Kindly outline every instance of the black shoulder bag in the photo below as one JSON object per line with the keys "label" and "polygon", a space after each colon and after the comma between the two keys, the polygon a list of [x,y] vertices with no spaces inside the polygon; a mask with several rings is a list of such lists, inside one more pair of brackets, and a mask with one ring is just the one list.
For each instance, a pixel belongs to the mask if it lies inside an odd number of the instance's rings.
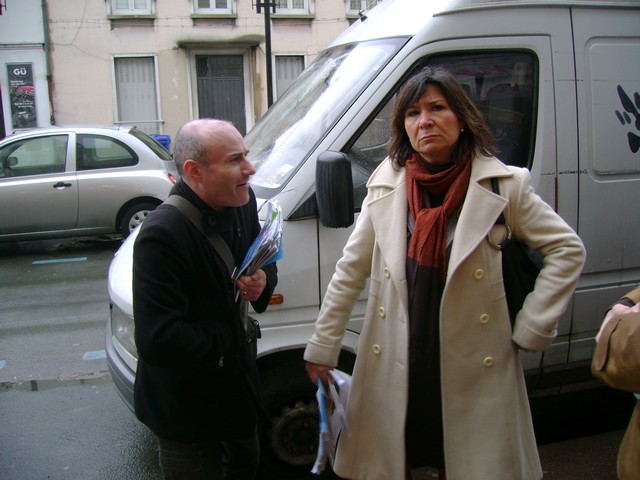
{"label": "black shoulder bag", "polygon": [[[543,263],[541,254],[524,243],[512,236],[511,228],[506,223],[503,213],[497,218],[496,225],[504,225],[506,232],[506,238],[500,243],[496,244],[488,234],[487,241],[491,246],[501,251],[502,259],[503,280],[511,324],[513,327],[517,314],[521,309],[527,295],[533,290],[535,282]],[[497,178],[491,178],[493,193],[500,194]]]}

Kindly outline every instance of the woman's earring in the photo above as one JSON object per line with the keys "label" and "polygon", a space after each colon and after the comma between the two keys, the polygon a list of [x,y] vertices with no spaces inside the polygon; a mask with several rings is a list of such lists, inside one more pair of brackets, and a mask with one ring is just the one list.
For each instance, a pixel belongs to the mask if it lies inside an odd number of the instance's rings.
{"label": "woman's earring", "polygon": [[464,132],[464,128],[461,128],[460,132]]}

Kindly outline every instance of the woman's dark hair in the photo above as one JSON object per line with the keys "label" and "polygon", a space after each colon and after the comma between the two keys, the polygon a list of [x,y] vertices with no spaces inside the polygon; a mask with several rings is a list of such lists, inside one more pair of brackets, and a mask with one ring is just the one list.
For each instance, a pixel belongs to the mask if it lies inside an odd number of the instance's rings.
{"label": "woman's dark hair", "polygon": [[392,117],[392,138],[388,148],[388,153],[394,163],[402,168],[415,152],[411,144],[404,125],[406,111],[419,100],[429,85],[436,85],[441,89],[451,109],[462,123],[464,128],[453,154],[453,161],[457,162],[468,153],[490,156],[497,155],[497,150],[493,136],[484,118],[478,109],[468,96],[458,81],[445,68],[438,66],[428,66],[423,68],[407,80],[398,93]]}

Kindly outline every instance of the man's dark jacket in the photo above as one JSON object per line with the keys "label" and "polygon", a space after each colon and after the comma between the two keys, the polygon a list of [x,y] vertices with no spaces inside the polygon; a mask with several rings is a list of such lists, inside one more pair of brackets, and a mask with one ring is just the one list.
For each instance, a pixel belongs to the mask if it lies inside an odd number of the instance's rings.
{"label": "man's dark jacket", "polygon": [[[256,366],[242,326],[239,307],[234,301],[233,286],[226,266],[205,235],[173,206],[164,204],[149,214],[142,226],[134,245],[133,268],[133,305],[138,362],[134,390],[134,403],[136,416],[160,437],[194,443],[222,439],[248,438],[254,431],[260,406],[259,385]],[[202,211],[205,229],[220,233],[231,248],[237,265],[241,263],[251,243],[260,230],[255,197],[252,191],[247,206],[226,208],[223,212],[214,212],[181,180],[170,192],[184,197]],[[251,303],[257,313],[265,310],[277,281],[277,267],[273,264],[263,268],[267,276],[267,286],[258,301]]]}

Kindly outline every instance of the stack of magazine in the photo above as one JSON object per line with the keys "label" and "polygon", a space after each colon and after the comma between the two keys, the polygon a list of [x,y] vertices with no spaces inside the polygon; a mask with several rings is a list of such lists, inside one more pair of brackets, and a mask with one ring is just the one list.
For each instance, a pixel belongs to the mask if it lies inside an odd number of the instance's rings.
{"label": "stack of magazine", "polygon": [[323,471],[328,460],[332,466],[334,462],[338,438],[340,434],[349,434],[348,424],[346,419],[345,410],[351,383],[351,376],[339,370],[334,369],[329,372],[334,382],[330,382],[327,388],[318,377],[318,388],[316,396],[319,407],[319,440],[317,457],[311,472],[318,475]]}
{"label": "stack of magazine", "polygon": [[[282,243],[282,230],[283,224],[281,208],[275,199],[267,201],[267,215],[263,226],[261,230],[250,247],[240,268],[235,271],[233,277],[234,282],[242,275],[251,275],[264,266],[277,261],[283,258]],[[238,291],[235,298],[239,295]]]}
{"label": "stack of magazine", "polygon": [[[282,241],[282,230],[283,224],[281,208],[277,202],[270,199],[267,203],[267,213],[265,221],[261,230],[250,247],[240,268],[235,270],[232,277],[234,283],[242,275],[251,275],[264,266],[277,261],[283,258]],[[242,300],[240,305],[242,318],[246,330],[248,327],[248,301]],[[238,300],[239,294],[237,290],[235,299]]]}

